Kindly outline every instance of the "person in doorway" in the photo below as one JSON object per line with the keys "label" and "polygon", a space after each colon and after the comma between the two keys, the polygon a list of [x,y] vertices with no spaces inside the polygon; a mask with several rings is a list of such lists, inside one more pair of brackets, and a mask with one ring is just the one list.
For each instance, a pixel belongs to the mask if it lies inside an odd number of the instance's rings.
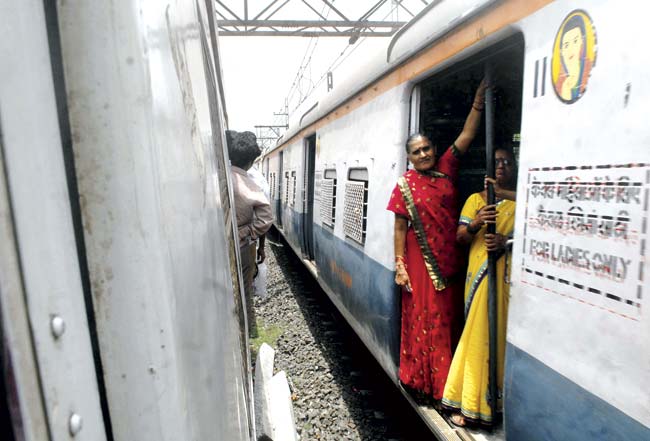
{"label": "person in doorway", "polygon": [[482,81],[475,94],[474,101],[461,133],[443,155],[436,162],[436,146],[423,134],[410,135],[406,143],[407,156],[414,168],[401,177],[393,191],[387,209],[395,213],[394,238],[394,248],[396,267],[395,282],[402,287],[402,308],[399,377],[402,384],[416,392],[416,398],[427,400],[441,398],[455,344],[454,328],[460,329],[458,308],[453,307],[455,302],[460,303],[462,284],[460,275],[463,257],[456,243],[454,233],[458,215],[456,184],[460,156],[467,151],[479,128],[484,104],[485,85]]}
{"label": "person in doorway", "polygon": [[[506,148],[498,148],[495,152],[496,180],[487,178],[485,182],[494,184],[496,204],[487,205],[487,190],[472,194],[467,200],[462,210],[457,231],[457,241],[462,244],[470,244],[469,259],[465,287],[465,313],[466,321],[461,338],[452,361],[441,404],[453,411],[451,419],[455,425],[464,426],[468,420],[473,423],[492,424],[495,419],[487,400],[489,365],[488,293],[487,267],[488,252],[497,252],[497,337],[498,355],[497,359],[498,401],[502,398],[505,343],[509,288],[507,269],[507,240],[513,235],[515,210],[516,166],[513,152]],[[496,234],[488,234],[485,227],[489,224],[496,224]]]}
{"label": "person in doorway", "polygon": [[242,271],[249,335],[253,337],[257,337],[257,331],[253,303],[253,280],[256,269],[256,248],[257,238],[264,235],[271,226],[273,219],[271,207],[268,199],[264,194],[262,189],[248,176],[247,172],[261,153],[255,135],[251,132],[238,132],[230,131],[226,134],[231,167],[236,217],[237,221]]}

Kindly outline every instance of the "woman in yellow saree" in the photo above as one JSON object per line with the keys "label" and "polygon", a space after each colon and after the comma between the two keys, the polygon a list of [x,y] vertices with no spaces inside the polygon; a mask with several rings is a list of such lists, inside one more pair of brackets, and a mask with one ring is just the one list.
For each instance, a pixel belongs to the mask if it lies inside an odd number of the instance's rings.
{"label": "woman in yellow saree", "polygon": [[[486,179],[493,183],[498,202],[494,205],[487,205],[486,191],[473,194],[468,198],[462,210],[456,239],[462,243],[471,243],[465,288],[465,313],[466,321],[461,338],[453,358],[441,402],[455,413],[450,418],[455,425],[464,426],[467,419],[474,423],[492,424],[494,416],[488,403],[489,343],[488,316],[488,289],[487,270],[488,250],[498,251],[497,272],[497,337],[498,347],[497,372],[498,405],[500,409],[503,385],[505,342],[509,290],[507,268],[506,241],[513,234],[515,209],[515,157],[509,149],[498,148],[495,152],[496,180]],[[486,234],[485,224],[495,223],[497,234]]]}

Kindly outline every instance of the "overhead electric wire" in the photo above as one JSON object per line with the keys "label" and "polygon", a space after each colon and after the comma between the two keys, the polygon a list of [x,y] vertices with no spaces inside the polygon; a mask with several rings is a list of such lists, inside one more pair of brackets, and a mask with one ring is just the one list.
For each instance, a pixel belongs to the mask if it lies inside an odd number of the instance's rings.
{"label": "overhead electric wire", "polygon": [[[298,91],[301,95],[298,101],[302,103],[302,92],[301,81],[304,77],[305,72],[310,63],[319,41],[319,36],[311,37],[302,59],[298,70],[287,95],[287,102],[290,103],[296,91]],[[323,6],[320,14],[316,13],[322,17],[326,6]],[[330,8],[324,18],[326,19],[329,16]],[[310,48],[313,41],[314,43],[310,53]],[[307,58],[307,62],[305,63],[305,58]],[[308,6],[313,10],[309,4]],[[309,58],[306,57],[308,56],[309,53]]]}
{"label": "overhead electric wire", "polygon": [[[343,50],[325,71],[324,73],[298,104],[292,111],[295,111],[309,96],[323,81],[327,77],[327,73],[332,71],[337,68],[353,53],[358,49],[363,42],[367,40],[368,37],[362,37],[354,46],[345,58],[341,59],[345,53],[350,47],[348,43]],[[383,21],[398,8],[399,4],[400,3],[396,3],[391,9],[384,17]]]}

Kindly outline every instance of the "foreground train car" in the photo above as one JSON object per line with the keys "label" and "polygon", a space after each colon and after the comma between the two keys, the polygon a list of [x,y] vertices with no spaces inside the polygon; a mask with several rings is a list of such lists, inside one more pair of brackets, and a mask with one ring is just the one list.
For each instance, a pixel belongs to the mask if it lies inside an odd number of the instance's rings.
{"label": "foreground train car", "polygon": [[236,265],[237,246],[223,139],[224,117],[212,1],[143,1],[121,0],[106,2],[0,1],[0,18],[2,67],[0,71],[0,326],[0,431],[2,440],[250,440],[254,436],[249,367]]}
{"label": "foreground train car", "polygon": [[[400,313],[399,294],[393,282],[393,215],[385,210],[391,190],[408,165],[403,145],[408,134],[419,130],[433,135],[442,147],[450,144],[462,125],[476,86],[488,64],[495,72],[497,88],[494,134],[498,143],[513,146],[519,157],[518,193],[506,355],[505,425],[500,432],[480,436],[518,440],[650,440],[650,362],[648,302],[648,193],[650,189],[650,134],[645,107],[650,98],[650,64],[643,41],[630,30],[643,28],[646,7],[633,2],[520,0],[470,1],[434,2],[392,39],[383,52],[350,79],[307,106],[276,147],[261,162],[270,184],[278,228],[386,371],[397,383]],[[484,139],[477,139],[463,163],[460,184],[461,198],[481,188],[485,167]],[[420,406],[419,411],[440,439],[460,439],[434,411]],[[564,25],[571,19],[582,24],[574,39],[576,66],[564,64],[561,53],[571,56]]]}

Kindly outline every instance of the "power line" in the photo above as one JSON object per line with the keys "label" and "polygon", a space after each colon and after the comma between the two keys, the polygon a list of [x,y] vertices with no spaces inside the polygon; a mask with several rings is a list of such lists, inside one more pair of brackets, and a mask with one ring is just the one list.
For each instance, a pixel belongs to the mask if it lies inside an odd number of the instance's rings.
{"label": "power line", "polygon": [[[301,95],[302,95],[300,84],[303,77],[305,71],[307,67],[310,63],[319,41],[319,37],[311,37],[300,64],[298,71],[290,88],[287,101],[290,102],[293,97],[296,88],[300,89]],[[325,20],[329,17],[329,13],[331,9],[328,9],[327,14],[323,17],[323,13],[327,5],[324,5],[320,13],[313,9],[313,7],[303,0],[304,3],[318,15]],[[311,53],[308,52],[313,41],[314,42]],[[306,63],[304,63],[308,53],[309,53],[309,57]]]}
{"label": "power line", "polygon": [[[343,50],[325,71],[319,79],[298,104],[292,111],[295,111],[311,94],[322,82],[326,78],[328,73],[339,67],[351,54],[359,48],[362,43],[366,41],[367,37],[363,37],[352,49],[345,58],[341,59],[344,55],[346,51],[351,47],[348,43]],[[397,0],[393,5],[390,11],[386,15],[383,19],[385,19],[395,11],[401,6],[401,0]],[[335,63],[340,60],[338,64]],[[377,11],[375,10],[373,13]]]}

